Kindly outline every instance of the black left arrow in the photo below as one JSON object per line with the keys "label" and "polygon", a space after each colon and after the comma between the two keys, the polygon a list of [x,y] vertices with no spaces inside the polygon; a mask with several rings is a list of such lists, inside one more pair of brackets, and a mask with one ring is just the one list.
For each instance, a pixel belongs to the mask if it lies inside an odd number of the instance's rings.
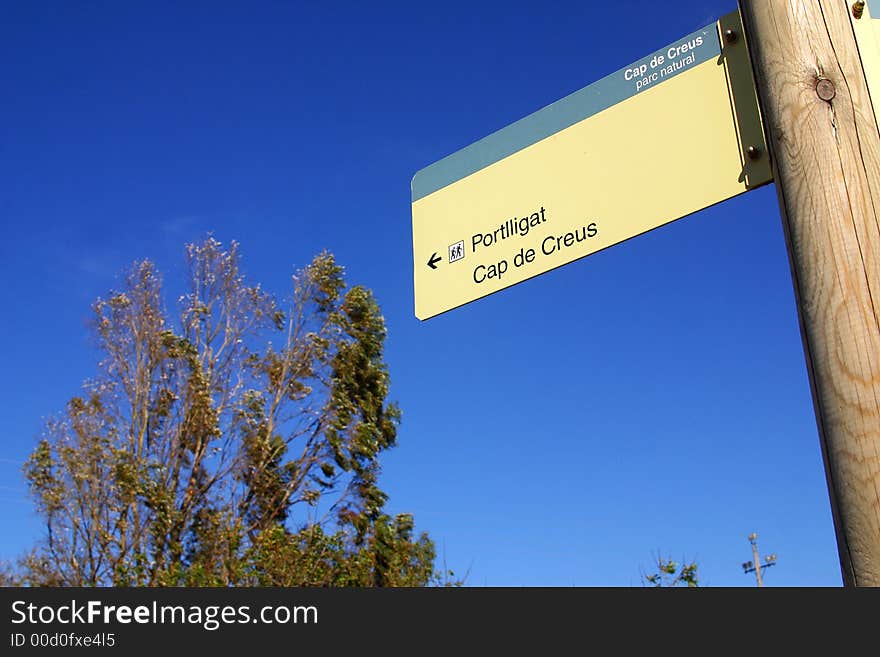
{"label": "black left arrow", "polygon": [[437,268],[437,264],[443,259],[435,252],[428,261],[427,263],[430,268],[435,269]]}

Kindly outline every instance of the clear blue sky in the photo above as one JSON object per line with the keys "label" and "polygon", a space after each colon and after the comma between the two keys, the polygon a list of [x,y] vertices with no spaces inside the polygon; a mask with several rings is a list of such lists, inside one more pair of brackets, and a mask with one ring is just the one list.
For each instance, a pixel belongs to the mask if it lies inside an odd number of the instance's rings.
{"label": "clear blue sky", "polygon": [[[754,586],[739,564],[751,558],[747,535],[758,531],[761,550],[779,554],[779,565],[767,572],[766,585],[841,585],[836,545],[775,190],[767,186],[423,323],[413,315],[410,182],[415,171],[730,12],[734,1],[485,3],[157,2],[4,2],[0,27],[0,218],[7,238],[0,241],[3,373],[0,379],[0,557],[10,559],[40,535],[19,470],[46,420],[94,373],[96,354],[86,327],[90,302],[118,284],[118,273],[134,259],[152,257],[171,280],[180,272],[183,244],[206,236],[241,242],[247,275],[281,295],[291,272],[326,247],[346,266],[349,279],[373,289],[386,315],[392,396],[404,409],[398,447],[383,460],[391,511],[408,511],[432,534],[448,567],[468,575],[469,585],[635,586],[656,551],[698,560],[705,585]],[[686,152],[671,154],[660,175],[687,176],[694,164]],[[649,120],[632,127],[632,149],[664,126]]]}

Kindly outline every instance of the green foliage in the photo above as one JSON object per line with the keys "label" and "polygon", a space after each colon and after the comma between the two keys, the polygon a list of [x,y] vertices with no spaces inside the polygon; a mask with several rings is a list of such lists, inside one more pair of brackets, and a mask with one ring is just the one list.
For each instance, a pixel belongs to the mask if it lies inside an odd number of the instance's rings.
{"label": "green foliage", "polygon": [[653,587],[699,587],[698,572],[698,566],[695,561],[680,564],[669,558],[658,555],[655,559],[655,568],[649,573],[642,573],[642,579],[643,585]]}
{"label": "green foliage", "polygon": [[261,533],[253,544],[248,562],[252,566],[247,575],[254,584],[263,586],[420,586],[439,581],[439,575],[432,572],[435,553],[432,541],[424,533],[417,539],[413,538],[411,517],[405,514],[393,519],[383,515],[372,526],[368,537],[363,537],[358,541],[353,540],[351,531],[340,529],[331,534],[325,532],[321,526],[314,525],[294,533],[283,532],[277,525]]}
{"label": "green foliage", "polygon": [[36,585],[150,585],[419,586],[443,582],[434,570],[435,548],[427,534],[415,535],[413,516],[386,514],[387,494],[379,486],[379,455],[396,444],[400,409],[388,401],[389,377],[383,354],[386,329],[378,304],[366,288],[346,286],[343,270],[329,253],[322,253],[293,277],[290,295],[283,303],[244,279],[237,243],[226,249],[212,238],[187,247],[188,292],[180,298],[177,322],[165,312],[160,275],[149,260],[133,264],[123,289],[94,304],[94,328],[103,356],[97,377],[46,428],[24,469],[38,511],[46,522],[46,537],[21,564],[23,582]]}

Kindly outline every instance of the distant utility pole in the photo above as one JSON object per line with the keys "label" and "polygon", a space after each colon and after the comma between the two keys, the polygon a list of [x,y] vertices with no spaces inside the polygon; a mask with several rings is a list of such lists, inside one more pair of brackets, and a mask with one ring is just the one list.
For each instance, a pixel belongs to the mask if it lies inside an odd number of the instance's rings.
{"label": "distant utility pole", "polygon": [[[745,573],[755,572],[758,587],[763,587],[763,580],[761,572],[762,566],[757,546],[757,534],[752,532],[748,537],[752,547],[753,561],[744,562],[742,566]],[[763,568],[767,568],[776,565],[776,554],[771,554],[764,558]]]}

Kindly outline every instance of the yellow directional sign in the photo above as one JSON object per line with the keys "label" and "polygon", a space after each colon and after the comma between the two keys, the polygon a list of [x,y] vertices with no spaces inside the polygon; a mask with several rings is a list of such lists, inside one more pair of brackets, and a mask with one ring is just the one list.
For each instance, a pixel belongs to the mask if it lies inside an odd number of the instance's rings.
{"label": "yellow directional sign", "polygon": [[[871,99],[876,122],[880,125],[880,117],[877,112],[880,107],[880,2],[876,0],[872,2],[867,2],[860,12],[854,8],[850,13],[851,20]],[[872,4],[875,14],[871,12]]]}
{"label": "yellow directional sign", "polygon": [[598,251],[772,180],[746,47],[737,11],[683,38],[418,172],[412,182],[413,251],[416,317],[424,320]]}

